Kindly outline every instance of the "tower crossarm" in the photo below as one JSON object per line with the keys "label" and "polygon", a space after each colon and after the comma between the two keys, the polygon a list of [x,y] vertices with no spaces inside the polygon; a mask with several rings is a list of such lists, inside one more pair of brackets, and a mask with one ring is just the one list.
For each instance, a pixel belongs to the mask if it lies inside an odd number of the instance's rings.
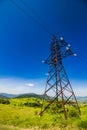
{"label": "tower crossarm", "polygon": [[[62,59],[70,56],[74,56],[75,53],[73,51],[72,52],[70,48],[66,47],[66,49],[62,51],[61,50],[61,55],[62,56],[58,57],[58,61]],[[51,58],[53,57],[50,55],[49,56],[45,61],[44,59],[44,63],[49,64],[47,65],[51,65],[55,62],[52,62]]]}
{"label": "tower crossarm", "polygon": [[68,57],[69,56],[73,56],[75,53],[73,51],[72,52],[70,48],[66,47],[66,50],[63,51],[61,55],[62,59]]}
{"label": "tower crossarm", "polygon": [[55,37],[54,35],[53,40],[51,44],[50,51],[51,53],[48,57],[44,62],[45,63],[52,66],[52,65],[57,66],[61,63],[62,63],[63,58],[65,58],[71,56],[76,56],[76,55],[70,48],[70,44],[68,44],[61,36],[60,40],[57,40],[56,35]]}

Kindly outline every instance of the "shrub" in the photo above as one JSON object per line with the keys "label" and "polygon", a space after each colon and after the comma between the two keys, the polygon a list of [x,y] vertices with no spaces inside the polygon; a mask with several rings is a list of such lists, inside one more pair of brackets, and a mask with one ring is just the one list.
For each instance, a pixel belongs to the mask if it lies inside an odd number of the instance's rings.
{"label": "shrub", "polygon": [[41,105],[42,104],[33,102],[31,103],[27,102],[23,104],[26,106],[33,107],[41,107]]}
{"label": "shrub", "polygon": [[79,114],[77,110],[73,107],[72,106],[69,110],[68,108],[68,116],[71,117],[79,117]]}
{"label": "shrub", "polygon": [[0,103],[3,104],[10,104],[10,101],[8,99],[4,99],[0,98]]}
{"label": "shrub", "polygon": [[80,120],[77,125],[79,125],[77,126],[85,129],[87,129],[87,120]]}

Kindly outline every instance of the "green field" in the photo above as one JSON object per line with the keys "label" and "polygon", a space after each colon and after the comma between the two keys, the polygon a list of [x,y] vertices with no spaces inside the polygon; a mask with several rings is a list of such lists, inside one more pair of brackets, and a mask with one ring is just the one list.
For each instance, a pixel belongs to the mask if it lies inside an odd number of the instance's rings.
{"label": "green field", "polygon": [[87,130],[87,105],[85,102],[84,104],[80,103],[81,116],[80,114],[80,117],[72,107],[68,108],[69,109],[68,118],[67,120],[64,119],[63,114],[64,113],[59,114],[55,112],[53,112],[53,108],[51,108],[40,117],[39,114],[39,113],[41,109],[41,105],[42,101],[41,99],[31,98],[15,98],[13,99],[8,99],[10,100],[4,99],[5,100],[0,99],[0,130],[40,130],[44,129],[51,130],[70,130],[68,129],[75,130]]}

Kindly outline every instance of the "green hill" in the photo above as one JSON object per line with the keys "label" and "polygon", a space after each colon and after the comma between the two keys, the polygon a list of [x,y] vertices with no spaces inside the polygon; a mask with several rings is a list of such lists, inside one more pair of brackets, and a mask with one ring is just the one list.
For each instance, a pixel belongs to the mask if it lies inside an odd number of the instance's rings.
{"label": "green hill", "polygon": [[32,93],[27,93],[29,94],[22,94],[16,97],[17,98],[31,98],[32,97],[41,99],[45,96],[44,95],[40,95]]}

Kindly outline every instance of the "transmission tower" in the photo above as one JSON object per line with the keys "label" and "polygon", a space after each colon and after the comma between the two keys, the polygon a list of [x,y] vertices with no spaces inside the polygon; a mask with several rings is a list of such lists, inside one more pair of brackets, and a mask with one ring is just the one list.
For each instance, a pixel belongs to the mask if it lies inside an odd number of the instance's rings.
{"label": "transmission tower", "polygon": [[[44,100],[48,101],[46,102],[48,103],[44,106],[43,104],[42,109],[40,113],[40,117],[43,113],[43,112],[47,110],[51,105],[54,106],[55,106],[54,104],[58,105],[61,104],[64,114],[65,120],[67,117],[67,111],[65,106],[68,105],[73,105],[71,104],[75,105],[79,113],[80,113],[80,111],[77,100],[76,99],[75,95],[69,80],[64,67],[62,62],[63,58],[65,58],[72,55],[76,56],[77,55],[73,53],[70,49],[70,44],[69,44],[66,42],[65,41],[62,37],[58,40],[57,40],[56,36],[53,36],[53,37],[50,47],[50,56],[44,61],[43,62],[49,65],[48,77],[47,79],[46,86],[44,94]],[[55,108],[54,108],[55,110],[57,109]]]}

